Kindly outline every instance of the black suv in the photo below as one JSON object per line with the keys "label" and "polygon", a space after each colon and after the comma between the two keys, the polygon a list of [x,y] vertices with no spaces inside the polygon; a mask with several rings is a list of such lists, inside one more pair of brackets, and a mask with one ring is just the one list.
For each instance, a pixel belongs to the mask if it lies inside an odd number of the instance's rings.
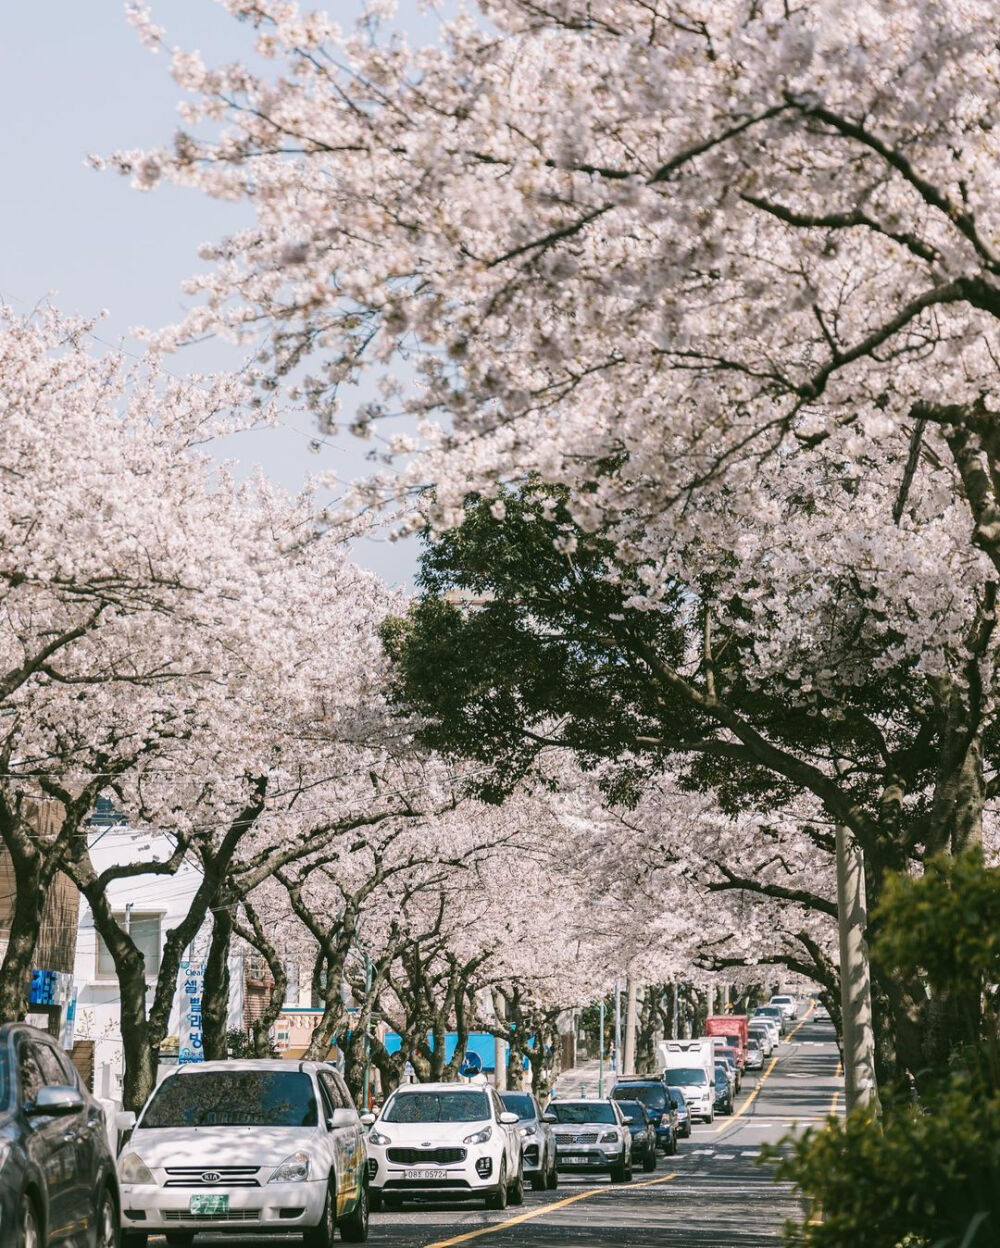
{"label": "black suv", "polygon": [[49,1035],[23,1023],[0,1025],[0,1243],[9,1248],[53,1248],[57,1245],[85,1245],[89,1248],[115,1248],[118,1238],[119,1214],[117,1179],[102,1108],[81,1084],[74,1067]]}
{"label": "black suv", "polygon": [[619,1078],[610,1095],[617,1101],[638,1101],[643,1104],[656,1131],[657,1144],[667,1154],[674,1154],[677,1150],[677,1117],[668,1089],[662,1080],[654,1076]]}

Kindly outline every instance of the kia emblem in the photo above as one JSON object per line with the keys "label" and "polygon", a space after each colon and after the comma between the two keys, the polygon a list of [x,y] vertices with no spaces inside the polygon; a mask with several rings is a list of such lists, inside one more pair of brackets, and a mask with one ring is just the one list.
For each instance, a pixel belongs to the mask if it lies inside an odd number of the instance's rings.
{"label": "kia emblem", "polygon": [[219,1172],[211,1171],[202,1172],[201,1179],[202,1183],[218,1183],[222,1177]]}

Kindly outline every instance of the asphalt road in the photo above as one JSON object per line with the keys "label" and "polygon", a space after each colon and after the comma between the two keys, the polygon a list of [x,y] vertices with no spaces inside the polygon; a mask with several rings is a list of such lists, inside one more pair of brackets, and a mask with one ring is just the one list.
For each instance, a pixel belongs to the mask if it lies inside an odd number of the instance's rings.
{"label": "asphalt road", "polygon": [[[472,1243],[478,1248],[637,1248],[761,1248],[779,1244],[783,1220],[801,1216],[802,1208],[789,1186],[775,1184],[768,1170],[756,1164],[761,1145],[820,1122],[842,1105],[842,1083],[832,1025],[807,1017],[790,1033],[762,1074],[751,1075],[744,1083],[733,1117],[717,1117],[713,1126],[695,1124],[691,1139],[681,1141],[678,1156],[660,1159],[657,1172],[647,1175],[638,1170],[632,1184],[611,1186],[607,1179],[562,1176],[556,1192],[526,1192],[524,1206],[495,1213],[464,1205],[410,1204],[399,1212],[372,1216],[369,1242],[394,1248],[445,1248]],[[235,1248],[291,1248],[298,1238],[278,1237],[265,1239],[201,1234],[195,1245]],[[165,1241],[151,1237],[150,1248],[165,1248]]]}

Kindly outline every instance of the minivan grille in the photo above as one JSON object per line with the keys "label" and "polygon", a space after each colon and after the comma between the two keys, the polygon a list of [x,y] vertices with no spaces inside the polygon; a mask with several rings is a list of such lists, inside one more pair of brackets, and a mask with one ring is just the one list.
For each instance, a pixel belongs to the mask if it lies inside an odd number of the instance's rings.
{"label": "minivan grille", "polygon": [[185,1210],[178,1210],[170,1209],[161,1211],[162,1218],[168,1222],[190,1222],[205,1223],[228,1222],[256,1222],[260,1220],[260,1209],[231,1209],[225,1212],[199,1213],[192,1213]]}
{"label": "minivan grille", "polygon": [[[198,1188],[221,1187],[259,1187],[258,1174],[259,1166],[222,1166],[203,1165],[199,1166],[165,1167],[166,1178],[164,1187],[193,1187]],[[205,1180],[206,1174],[220,1177]]]}

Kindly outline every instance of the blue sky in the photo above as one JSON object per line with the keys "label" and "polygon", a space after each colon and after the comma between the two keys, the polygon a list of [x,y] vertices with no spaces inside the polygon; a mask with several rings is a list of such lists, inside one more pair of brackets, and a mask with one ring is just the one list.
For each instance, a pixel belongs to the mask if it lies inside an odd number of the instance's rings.
{"label": "blue sky", "polygon": [[[85,164],[86,154],[167,143],[177,127],[177,92],[164,57],[143,49],[124,16],[124,0],[34,0],[5,7],[0,39],[0,155],[5,172],[0,207],[0,297],[22,314],[46,298],[66,312],[92,315],[105,308],[110,313],[97,332],[107,344],[137,350],[127,333],[132,326],[171,323],[186,307],[179,283],[198,268],[197,245],[229,232],[247,220],[247,206],[217,203],[193,192],[166,186],[149,195],[136,192],[117,174],[96,172]],[[262,464],[278,482],[294,490],[309,471],[333,470],[346,479],[364,472],[364,447],[348,436],[310,452],[314,429],[302,415],[279,430],[243,436],[234,451],[244,465]],[[248,46],[251,34],[211,0],[152,0],[155,20],[167,29],[168,42],[200,50],[208,62],[237,59]],[[357,559],[394,583],[405,583],[413,572],[414,546],[367,540],[359,545]],[[179,373],[229,367],[239,361],[224,344],[207,344],[175,355],[169,367]],[[399,20],[416,40],[434,38],[434,22],[418,14],[416,0],[401,0]],[[333,0],[326,6],[340,22],[349,22],[356,4]]]}

